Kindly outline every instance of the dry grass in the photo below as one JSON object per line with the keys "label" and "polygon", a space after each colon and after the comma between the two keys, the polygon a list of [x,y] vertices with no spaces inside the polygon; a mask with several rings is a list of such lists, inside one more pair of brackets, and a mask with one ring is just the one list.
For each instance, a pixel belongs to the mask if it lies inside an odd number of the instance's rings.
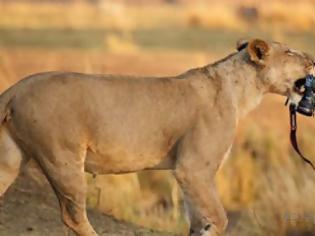
{"label": "dry grass", "polygon": [[0,27],[9,28],[29,28],[33,29],[50,28],[77,29],[96,28],[122,30],[127,31],[129,30],[156,26],[160,26],[161,23],[174,24],[179,22],[182,12],[175,8],[169,7],[159,7],[159,8],[147,6],[148,7],[126,7],[125,5],[114,2],[98,6],[82,3],[84,2],[68,5],[48,3],[43,3],[38,5],[16,2],[11,2],[6,4],[0,5],[1,12],[0,21]]}
{"label": "dry grass", "polygon": [[[196,4],[177,6],[168,5],[156,6],[127,6],[119,2],[109,1],[99,5],[92,5],[81,2],[75,4],[67,5],[62,4],[42,3],[37,5],[18,2],[13,1],[5,4],[0,5],[1,14],[0,19],[0,28],[22,28],[39,29],[52,28],[75,29],[111,29],[127,31],[165,26],[187,27],[203,27],[211,29],[248,30],[254,26],[266,30],[274,30],[303,31],[312,30],[315,24],[315,4],[311,1],[303,0],[305,1],[248,1],[242,4],[231,3],[227,4],[226,1],[213,1],[210,3]],[[255,8],[257,11],[257,20],[248,21],[240,15],[240,7],[247,8]]]}
{"label": "dry grass", "polygon": [[314,14],[315,6],[313,2],[305,2],[301,1],[295,2],[285,2],[275,1],[268,4],[260,4],[258,9],[261,9],[261,16],[262,20],[261,23],[265,29],[273,26],[274,30],[278,30],[299,31],[305,31],[312,30],[315,24],[315,16]]}
{"label": "dry grass", "polygon": [[244,30],[245,26],[244,22],[238,17],[237,12],[235,6],[219,3],[214,3],[216,4],[206,5],[199,4],[186,8],[184,12],[185,20],[189,26],[194,27],[201,27],[215,29],[221,29],[223,28],[233,30]]}
{"label": "dry grass", "polygon": [[[240,212],[241,216],[236,226],[229,235],[285,235],[292,230],[314,230],[315,208],[312,199],[314,195],[315,177],[313,170],[302,162],[289,145],[287,109],[281,104],[282,98],[268,97],[263,103],[260,108],[242,122],[231,157],[218,175],[218,185],[223,201],[229,210]],[[310,144],[315,137],[313,120],[303,119],[304,123],[300,123],[299,139],[304,152],[314,160],[314,151]]]}

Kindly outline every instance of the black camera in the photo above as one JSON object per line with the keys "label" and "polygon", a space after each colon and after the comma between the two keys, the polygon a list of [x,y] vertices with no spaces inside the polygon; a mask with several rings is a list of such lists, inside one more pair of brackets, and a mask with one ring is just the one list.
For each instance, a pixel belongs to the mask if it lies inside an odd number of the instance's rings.
{"label": "black camera", "polygon": [[313,75],[309,74],[304,78],[296,81],[295,84],[295,88],[301,91],[301,88],[304,87],[303,95],[301,100],[300,101],[297,106],[293,103],[291,103],[289,108],[290,114],[290,127],[291,125],[290,139],[292,146],[302,159],[303,161],[307,163],[315,170],[315,165],[307,158],[302,154],[298,146],[297,140],[296,137],[297,126],[296,117],[296,111],[304,115],[309,116],[314,116],[315,104],[315,79]]}
{"label": "black camera", "polygon": [[305,79],[304,90],[305,88],[303,96],[299,103],[297,107],[297,112],[307,116],[311,116],[314,114],[315,104],[314,91],[314,87],[315,79],[313,75],[307,75]]}

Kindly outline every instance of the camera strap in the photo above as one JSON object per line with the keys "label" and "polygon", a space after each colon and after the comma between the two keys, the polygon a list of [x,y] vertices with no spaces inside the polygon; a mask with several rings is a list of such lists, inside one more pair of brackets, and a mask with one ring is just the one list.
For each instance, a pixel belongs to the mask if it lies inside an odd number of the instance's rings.
{"label": "camera strap", "polygon": [[289,108],[290,114],[290,140],[292,145],[294,149],[299,155],[303,160],[303,161],[307,163],[315,170],[315,167],[313,163],[307,158],[302,154],[298,146],[296,136],[297,127],[296,118],[296,106],[293,104],[291,104]]}

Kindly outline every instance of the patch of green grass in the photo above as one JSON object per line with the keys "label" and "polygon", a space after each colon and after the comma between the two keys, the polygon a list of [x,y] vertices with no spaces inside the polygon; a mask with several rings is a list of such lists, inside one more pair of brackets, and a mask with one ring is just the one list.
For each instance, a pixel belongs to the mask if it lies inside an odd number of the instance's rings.
{"label": "patch of green grass", "polygon": [[[0,29],[0,46],[7,47],[23,47],[46,48],[58,48],[107,49],[105,40],[108,35],[113,35],[129,40],[141,49],[148,50],[168,50],[191,51],[199,51],[215,53],[226,53],[234,49],[235,43],[239,38],[250,38],[259,37],[267,39],[271,39],[275,38],[272,32],[254,31],[243,32],[237,31],[213,29],[185,27],[164,27],[160,28],[141,29],[129,32],[118,31],[102,29],[56,29],[52,28],[44,29],[10,29],[4,28]],[[300,33],[295,33],[283,32],[281,35],[282,41],[287,43],[291,46],[311,53],[315,53],[315,34],[310,32]]]}
{"label": "patch of green grass", "polygon": [[0,45],[4,47],[22,47],[45,48],[98,48],[103,46],[104,32],[97,30],[76,30],[54,29],[0,29]]}
{"label": "patch of green grass", "polygon": [[[193,50],[219,52],[230,50],[229,46],[234,46],[236,40],[243,36],[241,32],[237,32],[222,30],[209,30],[201,28],[171,28],[157,28],[136,30],[129,33],[128,34],[136,45],[145,50],[158,50],[162,49],[169,50]],[[64,29],[0,29],[0,45],[4,47],[13,47],[58,48],[102,48],[106,49],[106,45],[104,42],[108,34],[114,34],[118,37],[123,37],[127,34],[123,32],[107,30],[97,29],[68,30]]]}

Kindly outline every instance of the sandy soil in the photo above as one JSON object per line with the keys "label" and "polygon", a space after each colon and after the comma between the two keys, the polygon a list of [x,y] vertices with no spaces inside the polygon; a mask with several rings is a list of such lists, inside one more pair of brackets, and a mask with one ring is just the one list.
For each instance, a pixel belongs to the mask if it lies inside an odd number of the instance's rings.
{"label": "sandy soil", "polygon": [[[17,180],[15,184],[10,188],[1,201],[0,206],[0,236],[54,236],[73,235],[63,225],[60,219],[58,202],[47,182],[38,181],[30,177],[30,173],[23,173]],[[88,213],[90,221],[101,236],[107,236],[111,235],[116,236],[120,235],[129,236],[170,236],[171,234],[156,232],[149,229],[144,229],[128,223],[118,221],[95,210],[90,209]]]}

